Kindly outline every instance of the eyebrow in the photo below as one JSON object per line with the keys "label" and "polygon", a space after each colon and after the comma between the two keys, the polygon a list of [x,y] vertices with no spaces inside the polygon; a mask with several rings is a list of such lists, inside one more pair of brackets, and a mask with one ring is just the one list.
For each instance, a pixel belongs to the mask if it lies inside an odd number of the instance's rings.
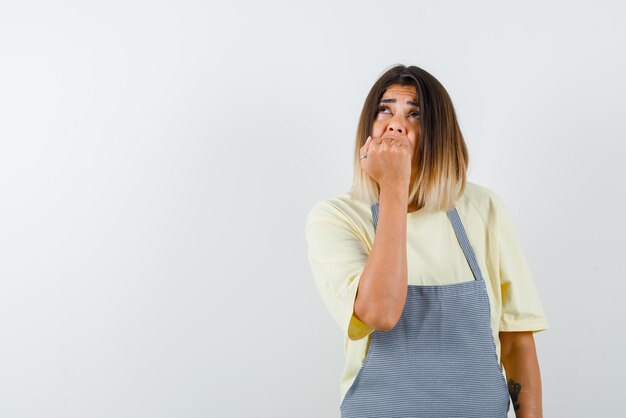
{"label": "eyebrow", "polygon": [[[392,99],[384,99],[379,102],[381,103],[395,103],[398,101],[394,98],[390,98]],[[418,102],[412,101],[407,101],[406,103],[413,106],[419,107],[419,106]]]}

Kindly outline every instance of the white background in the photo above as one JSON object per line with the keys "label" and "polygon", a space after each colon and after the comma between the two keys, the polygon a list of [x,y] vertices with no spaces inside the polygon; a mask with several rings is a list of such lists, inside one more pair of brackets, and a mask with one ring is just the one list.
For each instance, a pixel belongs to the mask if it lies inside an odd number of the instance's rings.
{"label": "white background", "polygon": [[343,337],[317,293],[306,257],[303,222],[314,202],[349,190],[357,119],[367,92],[384,70],[396,63],[421,66],[440,80],[452,97],[470,153],[470,180],[495,190],[509,206],[551,327],[536,335],[546,417],[617,416],[623,401],[625,267],[624,125],[626,8],[620,1],[329,1],[75,1],[4,1],[0,7],[0,417],[339,417],[339,376],[343,365]]}

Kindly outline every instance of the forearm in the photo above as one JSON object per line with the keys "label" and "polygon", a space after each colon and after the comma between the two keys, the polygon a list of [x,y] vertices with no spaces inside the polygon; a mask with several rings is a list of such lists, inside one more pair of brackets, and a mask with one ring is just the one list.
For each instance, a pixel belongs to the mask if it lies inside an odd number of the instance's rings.
{"label": "forearm", "polygon": [[389,329],[393,327],[401,315],[406,297],[408,279],[407,274],[406,234],[408,197],[405,189],[402,185],[397,187],[381,188],[379,204],[378,224],[373,246],[360,280],[355,309],[361,312],[360,319],[374,328]]}
{"label": "forearm", "polygon": [[525,344],[520,344],[502,352],[502,360],[506,373],[509,391],[515,412],[517,418],[542,418],[542,392],[540,370],[533,338],[525,339]]}

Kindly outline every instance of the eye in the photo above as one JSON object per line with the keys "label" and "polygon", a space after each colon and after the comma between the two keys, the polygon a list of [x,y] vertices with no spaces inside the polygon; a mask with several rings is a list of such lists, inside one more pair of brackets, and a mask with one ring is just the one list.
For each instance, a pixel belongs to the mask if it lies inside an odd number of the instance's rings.
{"label": "eye", "polygon": [[[380,105],[378,108],[378,113],[382,113],[386,111],[391,111],[389,107],[385,105]],[[419,111],[414,111],[409,114],[409,115],[413,116],[416,119],[421,119],[421,115]]]}

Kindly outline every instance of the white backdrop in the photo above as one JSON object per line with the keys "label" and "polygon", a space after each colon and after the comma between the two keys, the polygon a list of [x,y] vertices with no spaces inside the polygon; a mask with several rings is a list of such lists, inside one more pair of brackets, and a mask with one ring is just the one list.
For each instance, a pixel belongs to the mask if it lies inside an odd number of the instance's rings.
{"label": "white backdrop", "polygon": [[317,293],[306,257],[303,222],[314,202],[349,190],[354,136],[360,108],[371,85],[386,68],[397,63],[421,66],[440,80],[453,99],[470,152],[470,180],[495,190],[509,206],[551,327],[536,335],[546,417],[616,416],[621,408],[624,359],[625,225],[624,125],[626,8],[621,1],[432,1],[143,1],[2,1],[0,10],[0,418],[165,417],[338,417],[343,338]]}

